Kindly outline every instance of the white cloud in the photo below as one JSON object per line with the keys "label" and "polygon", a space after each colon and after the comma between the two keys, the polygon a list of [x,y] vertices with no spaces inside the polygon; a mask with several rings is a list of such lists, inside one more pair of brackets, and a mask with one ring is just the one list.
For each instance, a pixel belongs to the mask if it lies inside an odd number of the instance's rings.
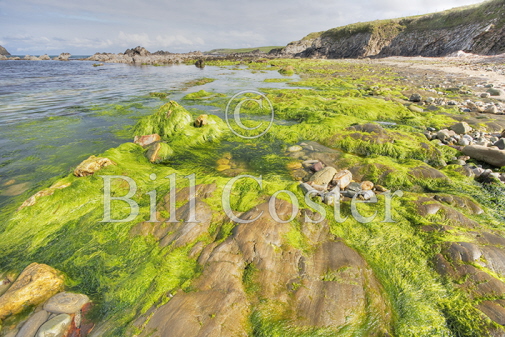
{"label": "white cloud", "polygon": [[186,52],[192,50],[208,50],[221,47],[236,48],[266,45],[283,45],[299,39],[312,32],[320,31],[355,22],[406,16],[433,12],[467,4],[482,2],[482,0],[412,0],[408,3],[403,0],[364,0],[351,2],[344,0],[261,0],[249,1],[223,0],[208,2],[197,0],[174,1],[158,0],[145,1],[129,0],[126,6],[123,0],[91,0],[83,1],[61,0],[28,0],[0,1],[0,11],[2,19],[1,43],[13,50],[43,53],[47,51],[70,52],[76,54],[91,54],[98,51],[122,52],[126,49],[141,45],[152,51],[161,49],[173,52]]}

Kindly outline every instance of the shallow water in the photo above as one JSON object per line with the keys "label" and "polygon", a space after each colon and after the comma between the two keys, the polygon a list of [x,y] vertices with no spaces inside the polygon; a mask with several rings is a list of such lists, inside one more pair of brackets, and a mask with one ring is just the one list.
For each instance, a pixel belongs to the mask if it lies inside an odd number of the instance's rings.
{"label": "shallow water", "polygon": [[[268,83],[263,80],[273,78],[284,78],[277,71],[253,72],[241,67],[216,67],[208,66],[202,69],[186,65],[162,66],[134,66],[122,64],[108,64],[93,68],[93,62],[83,61],[1,61],[0,69],[0,208],[6,205],[17,195],[27,196],[42,185],[43,181],[69,172],[81,161],[91,154],[97,154],[130,140],[128,133],[124,131],[125,126],[133,125],[140,116],[152,113],[154,108],[167,101],[149,97],[149,92],[170,92],[169,98],[180,102],[186,107],[199,109],[223,117],[224,111],[216,107],[181,101],[182,97],[188,93],[202,90],[233,94],[246,89],[259,90],[263,88],[287,88],[287,83]],[[184,83],[202,77],[216,78],[214,82],[200,86],[185,88]],[[293,80],[299,79],[293,75]]]}

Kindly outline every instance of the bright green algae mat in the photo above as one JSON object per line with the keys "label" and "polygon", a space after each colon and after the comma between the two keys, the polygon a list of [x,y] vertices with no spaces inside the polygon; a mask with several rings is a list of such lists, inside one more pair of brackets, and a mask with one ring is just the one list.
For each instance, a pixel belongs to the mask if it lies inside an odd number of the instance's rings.
{"label": "bright green algae mat", "polygon": [[[209,114],[209,123],[201,128],[194,127],[193,122],[199,113],[190,113],[175,101],[164,102],[148,116],[141,118],[132,130],[127,130],[130,136],[158,133],[165,142],[161,163],[153,164],[146,159],[144,148],[132,143],[126,143],[96,155],[111,159],[116,165],[108,166],[92,176],[78,178],[70,174],[60,179],[57,183],[71,183],[70,187],[55,190],[53,195],[38,198],[36,204],[21,210],[7,209],[0,217],[0,271],[19,272],[32,262],[45,263],[65,273],[69,290],[89,295],[96,305],[92,316],[99,324],[105,322],[104,336],[130,335],[133,330],[133,320],[153,306],[166,303],[169,299],[166,295],[180,289],[191,291],[192,281],[201,274],[201,266],[187,254],[199,240],[210,244],[214,233],[220,241],[229,236],[234,224],[211,224],[210,231],[182,248],[161,247],[152,236],[130,236],[130,228],[149,219],[150,203],[148,192],[157,190],[157,202],[161,202],[170,189],[168,175],[177,174],[177,187],[188,186],[187,175],[195,174],[197,184],[217,183],[218,190],[206,201],[216,213],[222,213],[221,197],[223,186],[231,179],[218,171],[216,161],[228,153],[248,164],[243,173],[263,177],[262,189],[252,180],[240,180],[233,188],[231,204],[234,211],[244,212],[261,203],[278,190],[289,190],[298,196],[301,208],[305,206],[302,194],[286,165],[294,160],[286,155],[287,147],[301,141],[312,140],[343,152],[338,163],[339,168],[362,166],[365,178],[394,190],[402,189],[405,196],[393,199],[393,223],[383,223],[383,198],[375,205],[360,205],[360,211],[366,215],[378,211],[376,220],[366,224],[353,221],[348,204],[342,207],[342,215],[350,218],[342,224],[332,218],[332,208],[325,206],[332,232],[361,254],[374,271],[392,305],[392,329],[397,336],[481,336],[481,327],[486,324],[468,296],[435,273],[429,262],[438,251],[436,244],[454,241],[454,233],[424,233],[419,229],[440,219],[435,216],[423,217],[418,214],[415,201],[428,193],[443,193],[473,198],[486,212],[477,216],[459,208],[468,218],[475,220],[484,228],[503,229],[504,208],[497,207],[504,189],[498,186],[484,187],[443,164],[457,154],[456,150],[428,142],[422,133],[426,126],[443,127],[456,123],[452,117],[460,112],[445,108],[435,112],[414,113],[400,103],[407,86],[397,81],[398,75],[388,68],[378,68],[372,75],[370,66],[329,61],[269,60],[264,62],[240,63],[229,61],[214,62],[218,65],[234,65],[258,71],[277,70],[290,66],[303,79],[292,83],[293,89],[264,89],[274,107],[276,118],[290,122],[274,124],[264,136],[256,139],[244,139],[233,134],[221,118]],[[140,215],[133,221],[122,223],[103,223],[103,180],[100,175],[119,175],[134,178],[138,190],[133,198],[140,206]],[[252,313],[248,328],[252,336],[298,336],[366,336],[370,326],[348,327],[335,331],[328,329],[301,331],[287,321],[268,312],[266,304]],[[394,142],[374,143],[346,128],[354,125],[377,121],[390,123],[384,133]],[[210,93],[201,91],[188,95],[183,99],[224,108],[229,97],[221,93]],[[288,244],[310,252],[308,241],[293,221],[292,231],[286,239]],[[444,173],[444,178],[420,178],[411,173],[412,169],[428,164]],[[113,201],[112,219],[126,218],[130,209],[122,201]],[[119,178],[112,183],[113,196],[124,196],[129,188]],[[246,276],[243,281],[251,297],[255,295],[254,283]],[[464,240],[466,228],[455,226],[459,241]],[[249,126],[257,125],[259,121],[253,118],[243,123]],[[152,173],[156,174],[156,180],[149,179]],[[245,106],[246,111],[253,112],[253,108]]]}

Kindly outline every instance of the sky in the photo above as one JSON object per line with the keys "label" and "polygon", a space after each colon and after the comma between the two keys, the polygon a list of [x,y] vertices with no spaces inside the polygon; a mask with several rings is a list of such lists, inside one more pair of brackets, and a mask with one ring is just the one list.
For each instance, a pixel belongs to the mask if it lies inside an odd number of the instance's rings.
{"label": "sky", "polygon": [[98,52],[121,52],[140,45],[152,52],[162,50],[173,52],[206,51],[217,48],[244,48],[262,46],[283,46],[292,41],[298,40],[312,32],[317,32],[352,23],[430,13],[460,6],[483,2],[478,0],[309,0],[184,0],[180,1],[164,0],[0,0],[0,43],[13,55],[38,55],[43,54],[56,55],[62,52],[69,52],[75,55],[89,55]]}

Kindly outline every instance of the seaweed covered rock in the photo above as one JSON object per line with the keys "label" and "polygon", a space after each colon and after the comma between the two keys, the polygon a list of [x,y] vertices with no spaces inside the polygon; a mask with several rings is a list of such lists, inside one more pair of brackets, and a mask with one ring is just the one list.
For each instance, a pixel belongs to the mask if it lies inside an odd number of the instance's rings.
{"label": "seaweed covered rock", "polygon": [[74,175],[77,177],[82,177],[92,175],[101,169],[110,165],[114,165],[116,164],[107,158],[97,157],[93,155],[79,164],[74,171]]}
{"label": "seaweed covered rock", "polygon": [[159,163],[167,161],[172,154],[173,154],[173,150],[172,149],[167,143],[163,142],[155,142],[151,144],[150,144],[148,148],[147,147],[146,155],[147,159],[152,163]]}
{"label": "seaweed covered rock", "polygon": [[167,139],[180,132],[191,124],[192,119],[189,113],[181,105],[174,101],[170,101],[159,108],[157,112],[149,116],[143,118],[133,127],[133,135],[138,136],[156,134],[160,135],[162,139]]}
{"label": "seaweed covered rock", "polygon": [[135,136],[134,139],[134,143],[139,145],[143,147],[147,146],[155,142],[161,141],[161,137],[157,134],[150,134],[152,135]]}
{"label": "seaweed covered rock", "polygon": [[[203,275],[194,281],[191,292],[179,292],[166,304],[152,310],[141,336],[247,336],[249,315],[254,311],[253,318],[267,324],[285,324],[286,335],[291,335],[299,328],[323,328],[335,331],[345,326],[362,326],[371,320],[375,322],[366,328],[368,335],[374,335],[388,330],[391,319],[390,307],[381,287],[370,268],[361,256],[342,241],[331,238],[327,221],[317,224],[306,222],[300,217],[306,237],[314,246],[315,250],[307,255],[298,249],[287,244],[286,237],[292,230],[290,223],[279,223],[269,216],[269,203],[265,202],[243,214],[240,219],[253,222],[241,224],[234,228],[232,235],[224,241],[209,245],[200,253],[199,261],[203,269]],[[277,200],[275,210],[280,218],[288,218],[292,211],[292,204]],[[270,314],[273,307],[283,319]]]}
{"label": "seaweed covered rock", "polygon": [[49,266],[44,264],[32,263],[23,271],[9,289],[0,298],[0,319],[3,319],[11,315],[19,313],[27,307],[37,305],[43,302],[61,290],[63,283],[63,278],[58,271]]}

